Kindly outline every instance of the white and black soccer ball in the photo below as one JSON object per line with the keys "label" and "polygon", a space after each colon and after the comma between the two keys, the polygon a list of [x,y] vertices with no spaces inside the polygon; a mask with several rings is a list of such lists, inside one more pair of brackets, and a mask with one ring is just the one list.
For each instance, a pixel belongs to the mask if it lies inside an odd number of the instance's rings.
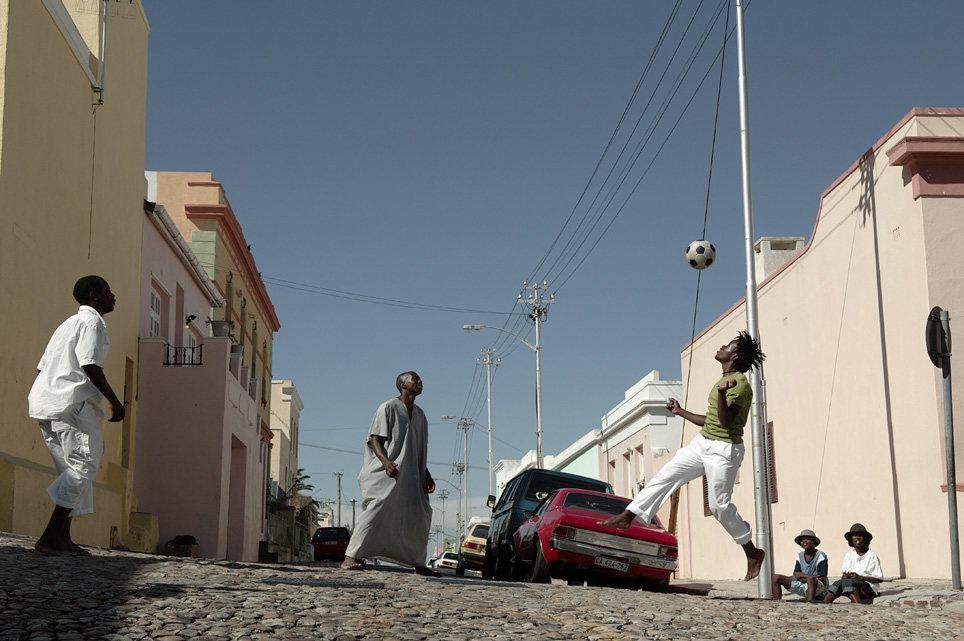
{"label": "white and black soccer ball", "polygon": [[711,266],[715,260],[716,254],[715,247],[709,241],[703,240],[699,240],[691,242],[686,250],[686,259],[690,266],[699,270],[705,269]]}

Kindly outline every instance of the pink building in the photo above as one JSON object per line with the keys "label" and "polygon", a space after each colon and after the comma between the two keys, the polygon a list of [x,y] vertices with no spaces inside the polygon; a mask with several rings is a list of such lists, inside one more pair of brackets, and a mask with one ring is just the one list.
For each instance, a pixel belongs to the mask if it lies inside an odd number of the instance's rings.
{"label": "pink building", "polygon": [[[964,306],[964,109],[913,109],[824,192],[812,237],[803,249],[758,286],[760,331],[766,358],[767,421],[772,424],[771,454],[774,462],[772,522],[774,572],[789,573],[798,549],[792,539],[804,528],[817,532],[835,574],[849,548],[842,535],[855,522],[863,523],[874,535],[873,546],[888,577],[949,578],[951,568],[941,375],[925,351],[924,330],[929,310],[938,305],[950,311],[952,330],[960,335]],[[680,505],[680,577],[736,578],[746,570],[743,554],[705,508],[700,482],[683,487]],[[746,326],[744,301],[740,301],[695,339],[690,398],[704,398],[721,371],[712,356]],[[751,438],[733,500],[755,528]],[[955,445],[959,494],[964,470],[964,376],[954,378]],[[689,345],[682,350],[682,379],[688,380]],[[686,423],[683,442],[688,442],[699,428]]]}
{"label": "pink building", "polygon": [[260,396],[257,381],[250,380],[249,367],[243,363],[243,351],[234,347],[230,336],[209,336],[205,322],[212,308],[224,308],[225,298],[161,204],[147,209],[143,233],[142,294],[138,375],[139,381],[137,441],[135,451],[134,489],[139,511],[157,515],[159,551],[163,552],[166,542],[178,535],[192,535],[198,540],[200,557],[252,561],[258,560],[259,541],[263,540],[267,447],[258,415]]}

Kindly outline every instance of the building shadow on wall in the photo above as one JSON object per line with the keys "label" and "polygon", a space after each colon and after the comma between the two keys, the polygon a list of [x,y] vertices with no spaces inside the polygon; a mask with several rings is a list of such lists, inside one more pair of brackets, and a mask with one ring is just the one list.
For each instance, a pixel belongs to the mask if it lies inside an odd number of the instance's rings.
{"label": "building shadow on wall", "polygon": [[857,208],[861,227],[865,228],[869,225],[872,233],[878,322],[886,429],[895,520],[894,527],[899,576],[905,576],[899,482],[897,474],[889,365],[885,315],[883,301],[883,290],[881,278],[881,266],[876,194],[876,157],[874,150],[870,150],[862,158],[858,168],[859,176],[859,197]]}

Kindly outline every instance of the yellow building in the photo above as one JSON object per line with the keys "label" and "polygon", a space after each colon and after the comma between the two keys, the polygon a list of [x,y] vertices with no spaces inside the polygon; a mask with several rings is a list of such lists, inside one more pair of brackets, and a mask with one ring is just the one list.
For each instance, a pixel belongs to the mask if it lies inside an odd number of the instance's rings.
{"label": "yellow building", "polygon": [[[113,527],[124,537],[135,501],[132,492],[132,458],[136,419],[136,372],[138,345],[140,255],[145,183],[143,174],[145,135],[148,23],[139,1],[108,4],[106,22],[103,2],[72,0],[0,1],[0,294],[9,306],[3,322],[4,348],[0,357],[0,405],[5,409],[3,435],[0,441],[0,530],[39,536],[53,507],[45,489],[56,475],[36,422],[27,416],[27,394],[36,374],[36,366],[54,329],[78,308],[71,294],[75,280],[90,273],[104,276],[117,296],[117,309],[106,318],[111,345],[105,366],[106,376],[129,410],[123,423],[103,423],[105,452],[94,486],[95,513],[75,520],[71,534],[78,543],[108,546]],[[110,60],[105,87],[101,82],[104,39]]]}

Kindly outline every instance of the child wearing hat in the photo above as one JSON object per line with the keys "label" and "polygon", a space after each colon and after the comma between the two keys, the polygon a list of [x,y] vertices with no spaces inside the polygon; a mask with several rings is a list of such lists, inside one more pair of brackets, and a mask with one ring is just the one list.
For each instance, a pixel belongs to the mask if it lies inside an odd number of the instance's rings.
{"label": "child wearing hat", "polygon": [[774,574],[772,588],[772,598],[776,600],[782,600],[782,587],[805,598],[809,601],[813,601],[827,593],[828,560],[825,554],[816,548],[820,545],[820,540],[812,530],[804,529],[794,540],[803,550],[799,553],[792,576]]}
{"label": "child wearing hat", "polygon": [[845,556],[841,571],[841,579],[832,583],[823,601],[829,603],[844,593],[853,603],[872,602],[878,593],[878,584],[884,579],[879,559],[868,546],[874,536],[861,524],[856,522],[844,536],[848,543],[853,549]]}

